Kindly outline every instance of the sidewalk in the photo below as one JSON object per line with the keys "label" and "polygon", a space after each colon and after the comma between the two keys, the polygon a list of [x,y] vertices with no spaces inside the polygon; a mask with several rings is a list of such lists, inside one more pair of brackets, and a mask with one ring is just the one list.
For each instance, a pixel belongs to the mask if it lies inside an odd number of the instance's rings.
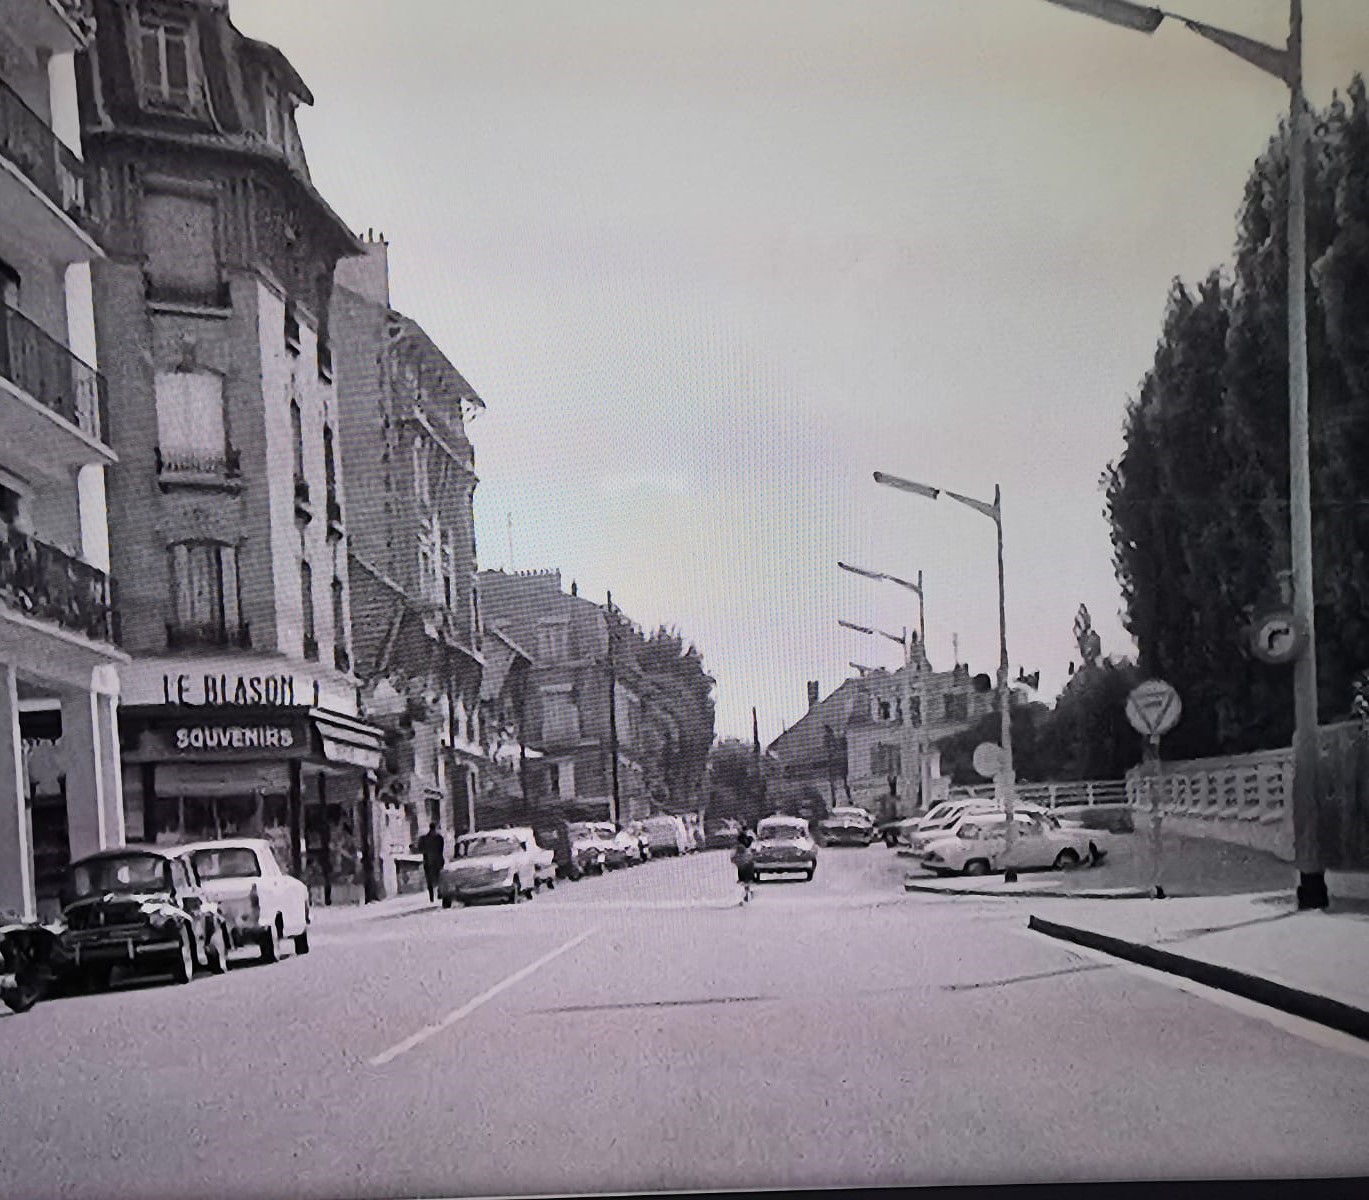
{"label": "sidewalk", "polygon": [[1292,891],[1261,894],[1162,900],[1099,901],[1063,899],[1028,920],[1030,929],[1225,990],[1369,1040],[1369,914],[1361,910],[1297,912]]}
{"label": "sidewalk", "polygon": [[311,905],[310,914],[311,925],[316,928],[329,929],[357,922],[399,916],[426,909],[441,907],[435,902],[429,901],[425,892],[403,894],[366,904],[337,904],[326,906],[316,903]]}

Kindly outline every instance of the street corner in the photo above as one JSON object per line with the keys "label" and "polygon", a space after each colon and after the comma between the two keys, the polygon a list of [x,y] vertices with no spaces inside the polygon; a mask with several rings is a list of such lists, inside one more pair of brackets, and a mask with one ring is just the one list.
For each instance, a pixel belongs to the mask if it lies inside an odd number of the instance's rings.
{"label": "street corner", "polygon": [[1111,900],[1147,898],[1150,894],[1149,889],[1137,886],[1097,887],[1071,886],[1068,878],[1057,875],[1045,875],[1039,878],[1009,882],[1004,879],[991,879],[983,877],[939,877],[910,873],[904,877],[904,891],[956,896],[1011,898],[1046,898]]}

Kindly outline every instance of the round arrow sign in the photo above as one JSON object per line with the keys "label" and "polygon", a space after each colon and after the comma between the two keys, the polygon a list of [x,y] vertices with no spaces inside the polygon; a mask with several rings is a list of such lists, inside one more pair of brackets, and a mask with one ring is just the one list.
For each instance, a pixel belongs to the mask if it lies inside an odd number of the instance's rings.
{"label": "round arrow sign", "polygon": [[1148,738],[1158,738],[1175,726],[1182,711],[1181,701],[1173,687],[1164,681],[1152,680],[1141,684],[1129,694],[1126,704],[1126,715],[1133,728]]}
{"label": "round arrow sign", "polygon": [[1269,665],[1283,665],[1293,661],[1300,655],[1306,643],[1306,635],[1303,623],[1288,609],[1279,609],[1262,615],[1253,624],[1250,632],[1252,653],[1258,658]]}
{"label": "round arrow sign", "polygon": [[976,772],[986,778],[995,778],[1001,769],[1003,756],[1001,747],[997,744],[985,742],[978,745],[973,756],[973,766]]}

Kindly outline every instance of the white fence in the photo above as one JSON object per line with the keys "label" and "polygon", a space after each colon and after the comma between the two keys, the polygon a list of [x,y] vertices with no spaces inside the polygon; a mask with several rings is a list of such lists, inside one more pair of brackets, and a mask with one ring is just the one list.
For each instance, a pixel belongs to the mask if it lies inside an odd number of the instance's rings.
{"label": "white fence", "polygon": [[[1124,804],[1131,802],[1126,780],[1100,780],[1047,783],[1016,783],[1014,794],[1017,802],[1037,805],[1048,808]],[[993,799],[995,793],[993,784],[965,787],[953,787],[950,792],[950,799]]]}

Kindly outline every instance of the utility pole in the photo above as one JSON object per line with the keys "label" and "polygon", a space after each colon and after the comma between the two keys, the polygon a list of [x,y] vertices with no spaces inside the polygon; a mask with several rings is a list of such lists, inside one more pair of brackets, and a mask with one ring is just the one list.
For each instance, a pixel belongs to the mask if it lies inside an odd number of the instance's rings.
{"label": "utility pole", "polygon": [[619,823],[620,815],[619,748],[616,714],[616,669],[614,651],[615,640],[614,635],[615,620],[611,592],[607,596],[607,620],[609,687],[608,701],[610,732],[610,748],[612,767],[612,806],[611,819],[615,825]]}

